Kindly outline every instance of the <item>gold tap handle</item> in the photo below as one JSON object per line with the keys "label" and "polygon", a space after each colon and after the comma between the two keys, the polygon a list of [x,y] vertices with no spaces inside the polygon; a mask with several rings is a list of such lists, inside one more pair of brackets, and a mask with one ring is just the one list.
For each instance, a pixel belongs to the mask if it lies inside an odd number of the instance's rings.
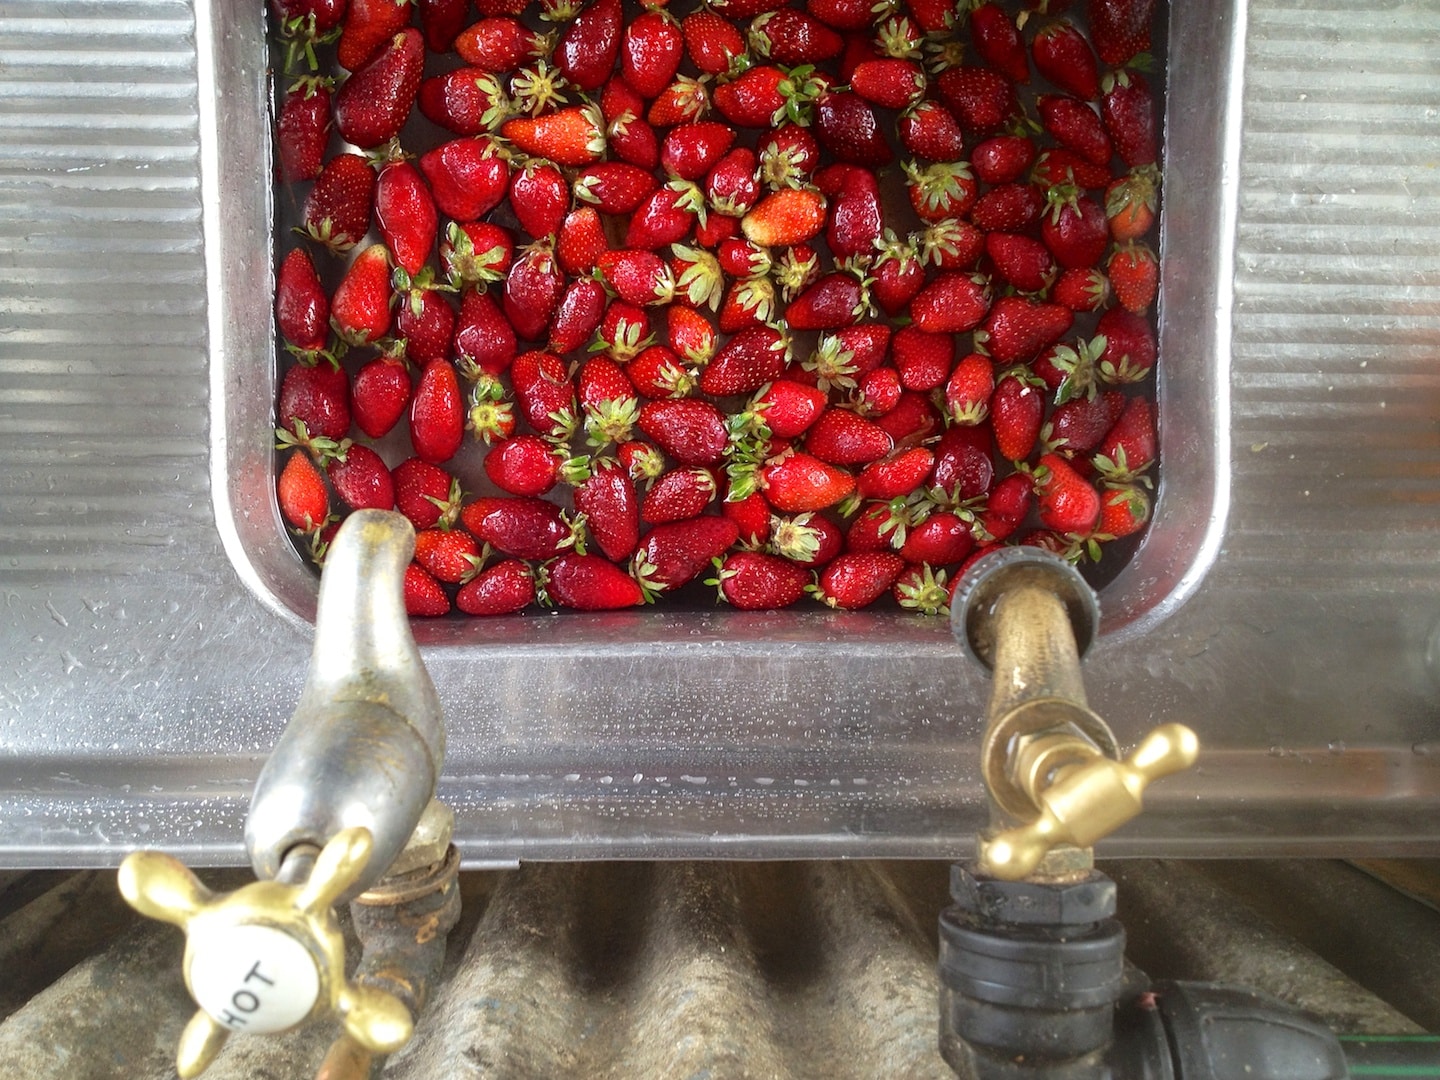
{"label": "gold tap handle", "polygon": [[1063,843],[1086,848],[1141,813],[1144,788],[1156,780],[1189,767],[1198,756],[1199,744],[1194,732],[1182,724],[1166,724],[1150,732],[1123,762],[1096,754],[1087,762],[1061,770],[1053,783],[1034,794],[1042,812],[1032,823],[1000,832],[982,843],[979,862],[982,872],[1007,880],[1020,880],[1034,871],[1049,850]]}
{"label": "gold tap handle", "polygon": [[345,980],[344,940],[330,906],[365,872],[374,845],[368,829],[357,827],[341,830],[323,847],[303,885],[259,880],[226,895],[213,894],[178,860],[158,852],[134,852],[120,865],[119,886],[124,899],[144,915],[177,925],[186,933],[184,972],[187,986],[200,1007],[184,1030],[177,1052],[177,1070],[182,1080],[197,1076],[213,1061],[231,1032],[278,1033],[325,1012],[337,1016],[349,1036],[371,1053],[390,1054],[405,1044],[414,1029],[408,1008],[392,994]]}

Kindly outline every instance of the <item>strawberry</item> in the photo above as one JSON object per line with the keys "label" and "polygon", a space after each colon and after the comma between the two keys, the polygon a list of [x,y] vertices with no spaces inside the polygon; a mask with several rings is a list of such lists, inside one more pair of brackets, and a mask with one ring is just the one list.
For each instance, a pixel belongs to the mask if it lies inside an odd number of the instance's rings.
{"label": "strawberry", "polygon": [[438,581],[454,584],[470,581],[483,561],[479,544],[473,536],[461,529],[436,529],[420,531],[416,536],[414,560]]}
{"label": "strawberry", "polygon": [[327,162],[305,200],[302,216],[304,232],[312,239],[338,253],[350,250],[368,232],[373,202],[376,174],[365,158],[354,154],[338,154]]}
{"label": "strawberry", "polygon": [[732,488],[720,507],[722,515],[735,522],[739,531],[737,543],[744,548],[757,549],[764,547],[770,538],[771,528],[771,512],[769,504],[758,491],[737,499]]}
{"label": "strawberry", "polygon": [[417,563],[412,562],[407,566],[403,580],[403,597],[407,613],[413,617],[436,617],[446,615],[451,610],[451,603],[441,584]]}
{"label": "strawberry", "polygon": [[812,578],[809,570],[786,559],[756,551],[733,552],[715,563],[716,577],[706,583],[716,585],[721,598],[738,610],[776,610],[791,606],[802,598]]}
{"label": "strawberry", "polygon": [[829,607],[850,610],[864,608],[883,595],[890,588],[905,566],[905,560],[892,552],[867,552],[841,554],[821,572],[817,585],[810,589],[815,597]]}
{"label": "strawberry", "polygon": [[718,490],[714,474],[708,469],[693,466],[674,469],[662,474],[646,494],[640,506],[640,521],[651,525],[691,519],[699,516],[715,498]]}
{"label": "strawberry", "polygon": [[454,368],[447,361],[433,361],[423,370],[410,402],[410,438],[417,457],[432,463],[440,463],[454,456],[463,441],[465,414],[463,396],[460,391]]}
{"label": "strawberry", "polygon": [[[453,46],[465,64],[498,74],[513,71],[529,61],[548,57],[554,44],[553,36],[534,31],[512,16],[502,15],[482,19],[463,29],[454,39]],[[568,72],[564,72],[572,83],[579,84]],[[564,71],[559,56],[555,62]]]}
{"label": "strawberry", "polygon": [[534,575],[525,563],[516,559],[507,559],[481,572],[458,590],[455,599],[455,606],[467,614],[477,616],[501,615],[519,612],[535,600]]}
{"label": "strawberry", "polygon": [[1057,405],[1041,434],[1047,452],[1058,452],[1068,458],[1088,454],[1096,448],[1121,415],[1126,403],[1126,397],[1119,391],[1112,390],[1089,397],[1078,397]]}
{"label": "strawberry", "polygon": [[426,48],[435,53],[451,52],[458,34],[467,26],[468,18],[469,0],[415,0],[419,11],[419,16]]}
{"label": "strawberry", "polygon": [[858,474],[855,495],[863,499],[889,500],[907,495],[922,485],[932,470],[935,459],[933,452],[923,447],[913,447],[868,465]]}
{"label": "strawberry", "polygon": [[1143,488],[1130,483],[1107,487],[1101,494],[1101,516],[1094,535],[1095,539],[1107,541],[1132,535],[1144,527],[1151,517],[1151,499]]}
{"label": "strawberry", "polygon": [[276,437],[282,442],[305,446],[316,452],[329,449],[347,434],[351,418],[348,380],[343,370],[331,362],[308,364],[302,362],[290,368],[282,380],[276,414],[279,430]]}
{"label": "strawberry", "polygon": [[434,359],[449,359],[456,323],[454,310],[446,299],[430,283],[430,270],[424,269],[419,278],[412,280],[403,268],[397,267],[393,276],[397,305],[395,311],[394,332],[397,337],[396,348],[407,359],[422,367]]}
{"label": "strawberry", "polygon": [[636,576],[647,589],[654,591],[678,588],[697,577],[729,548],[738,538],[738,525],[724,517],[708,516],[657,525],[644,537],[632,562]]}
{"label": "strawberry", "polygon": [[488,294],[469,289],[463,294],[453,344],[457,364],[468,373],[472,371],[498,375],[509,369],[518,352],[518,345],[514,330],[500,308]]}
{"label": "strawberry", "polygon": [[826,406],[827,396],[823,391],[786,379],[779,379],[758,390],[750,402],[749,411],[757,415],[774,436],[782,438],[794,438],[804,433],[818,418]]}
{"label": "strawberry", "polygon": [[963,130],[980,135],[992,134],[1006,125],[1020,111],[1013,84],[1000,73],[985,68],[961,66],[942,71],[935,80],[935,87],[940,99],[957,119]]}
{"label": "strawberry", "polygon": [[906,185],[912,207],[923,221],[934,222],[963,216],[971,210],[977,199],[979,189],[972,172],[966,162],[936,163],[921,168],[915,162],[905,164]]}
{"label": "strawberry", "polygon": [[939,274],[912,301],[911,314],[915,328],[930,333],[963,333],[971,330],[981,323],[990,307],[989,292],[986,283],[970,275],[952,272]]}
{"label": "strawberry", "polygon": [[809,184],[820,163],[820,147],[807,128],[789,120],[762,137],[757,147],[760,179],[769,187],[776,190],[784,188],[803,188]]}
{"label": "strawberry", "polygon": [[715,219],[742,218],[751,211],[759,199],[761,191],[758,178],[757,159],[754,152],[747,147],[736,147],[722,157],[704,179],[705,196]]}
{"label": "strawberry", "polygon": [[280,179],[287,182],[314,180],[320,174],[331,128],[331,109],[334,79],[306,76],[297,80],[287,92],[277,119],[276,137]]}
{"label": "strawberry", "polygon": [[952,334],[927,332],[913,325],[902,328],[895,334],[892,348],[894,365],[899,374],[901,385],[906,389],[914,391],[930,391],[943,385],[950,374],[955,362],[955,342]]}
{"label": "strawberry", "polygon": [[640,306],[667,304],[674,299],[675,282],[670,268],[660,257],[649,251],[635,250],[621,250],[604,253],[598,261],[597,266],[607,282],[620,298],[628,303]]}
{"label": "strawberry", "polygon": [[887,366],[866,373],[858,380],[855,394],[852,398],[852,405],[861,416],[879,416],[888,413],[898,405],[903,389],[897,369]]}
{"label": "strawberry", "polygon": [[512,175],[509,188],[510,205],[522,229],[538,240],[557,234],[570,207],[570,186],[558,169],[547,162],[531,161]]}
{"label": "strawberry", "polygon": [[975,544],[970,522],[950,511],[940,511],[931,514],[922,521],[910,527],[899,552],[906,561],[912,563],[924,563],[936,566],[960,563],[969,555]]}
{"label": "strawberry", "polygon": [[716,76],[737,73],[749,64],[745,38],[729,20],[703,7],[686,16],[681,23],[686,52],[694,66],[705,74]]}
{"label": "strawberry", "polygon": [[[577,402],[589,417],[606,405],[633,402],[635,395],[633,386],[624,369],[607,357],[599,355],[587,358],[578,369],[577,390]],[[605,441],[622,442],[629,438],[628,431],[616,438]],[[591,425],[587,422],[587,430]]]}
{"label": "strawberry", "polygon": [[997,380],[989,401],[991,424],[997,450],[1001,457],[1011,461],[1021,461],[1028,458],[1038,439],[1042,423],[1045,403],[1042,382],[1025,368],[1015,367],[1004,372]]}
{"label": "strawberry", "polygon": [[929,563],[923,561],[909,561],[892,586],[892,594],[902,609],[922,615],[949,618],[950,593],[947,586],[948,575],[944,570],[934,571]]}
{"label": "strawberry", "polygon": [[353,509],[370,509],[391,510],[394,505],[394,488],[391,473],[377,453],[365,445],[351,444],[345,448],[343,458],[333,458],[326,465],[326,473],[339,497]]}
{"label": "strawberry", "polygon": [[600,88],[611,75],[619,49],[623,22],[621,0],[591,0],[576,16],[562,34],[555,52],[555,65],[568,81],[579,90],[592,92]]}
{"label": "strawberry", "polygon": [[1158,204],[1159,172],[1152,167],[1141,167],[1126,175],[1115,179],[1105,189],[1105,211],[1111,235],[1116,242],[1141,239],[1153,226]]}
{"label": "strawberry", "polygon": [[330,303],[308,253],[302,248],[295,248],[286,255],[277,274],[275,311],[277,327],[290,349],[298,354],[314,356],[324,349],[328,341],[329,329]]}
{"label": "strawberry", "polygon": [[842,552],[845,536],[832,520],[812,512],[803,512],[790,519],[775,514],[771,520],[771,538],[769,549],[772,553],[802,566],[816,568],[826,565]]}
{"label": "strawberry", "polygon": [[703,192],[691,181],[675,180],[654,190],[630,218],[624,244],[629,249],[654,250],[681,242],[687,238],[695,222],[697,213],[705,207]]}
{"label": "strawberry", "polygon": [[452,525],[460,513],[461,493],[459,483],[444,469],[416,458],[409,458],[397,465],[392,472],[396,508],[419,530]]}
{"label": "strawberry", "polygon": [[1047,211],[1041,218],[1041,233],[1044,243],[1060,266],[1066,269],[1094,267],[1103,255],[1108,243],[1109,233],[1105,212],[1100,205],[1069,184],[1052,187],[1047,194]]}
{"label": "strawberry", "polygon": [[1031,364],[1031,370],[1054,393],[1057,405],[1080,395],[1091,396],[1096,392],[1097,365],[1107,342],[1102,335],[1089,340],[1081,339],[1072,346],[1055,344],[1043,349]]}
{"label": "strawberry", "polygon": [[325,44],[335,40],[339,24],[349,8],[346,0],[274,0],[270,6],[277,27],[277,36],[288,43],[285,67],[287,71],[295,68],[300,58],[304,57],[311,72],[320,66],[313,47],[317,44]]}
{"label": "strawberry", "polygon": [[853,91],[864,100],[882,108],[900,110],[919,103],[925,96],[926,78],[919,64],[909,60],[893,58],[880,58],[866,61],[858,65],[850,77],[849,83]]}
{"label": "strawberry", "polygon": [[931,477],[931,492],[937,504],[957,506],[983,495],[991,489],[994,481],[994,442],[991,429],[987,424],[949,427],[935,444],[935,464]]}
{"label": "strawberry", "polygon": [[552,353],[530,351],[517,356],[511,368],[511,382],[522,413],[532,429],[543,437],[563,442],[573,431],[577,422],[577,406],[574,383],[564,362]]}
{"label": "strawberry", "polygon": [[411,391],[410,378],[404,363],[383,355],[365,364],[355,375],[352,387],[352,400],[355,425],[368,437],[379,439],[390,432],[408,407]]}
{"label": "strawberry", "polygon": [[508,162],[496,152],[496,144],[486,138],[461,138],[444,143],[420,157],[417,164],[429,182],[435,203],[440,211],[459,222],[475,221],[499,204],[507,192],[510,168]]}
{"label": "strawberry", "polygon": [[909,508],[906,499],[898,499],[892,504],[874,502],[867,505],[855,516],[846,533],[845,548],[846,553],[856,553],[889,551],[903,544],[910,524]]}
{"label": "strawberry", "polygon": [[666,135],[661,147],[661,164],[668,174],[681,180],[696,181],[703,179],[728,151],[735,140],[736,134],[728,125],[711,121],[686,123],[674,128]]}
{"label": "strawberry", "polygon": [[780,288],[782,297],[788,302],[799,295],[819,278],[821,271],[819,258],[813,247],[807,243],[788,247],[772,260],[772,272],[775,283]]}
{"label": "strawberry", "polygon": [[1101,60],[1113,67],[1120,67],[1150,48],[1150,32],[1154,10],[1154,0],[1087,0],[1087,12],[1092,40]]}
{"label": "strawberry", "polygon": [[476,67],[462,67],[426,79],[420,84],[417,99],[420,112],[435,124],[458,135],[475,136],[491,132],[504,121],[510,112],[510,104],[498,79],[494,74]]}
{"label": "strawberry", "polygon": [[547,346],[548,351],[562,355],[576,351],[587,343],[603,319],[607,301],[604,286],[592,277],[578,277],[569,284],[562,295],[551,324]]}
{"label": "strawberry", "polygon": [[885,230],[881,239],[875,246],[879,253],[871,267],[872,278],[871,295],[879,309],[892,318],[904,311],[924,286],[926,277],[914,235],[901,241],[889,230]]}
{"label": "strawberry", "polygon": [[746,239],[763,247],[796,245],[805,242],[818,234],[824,226],[826,218],[826,202],[819,192],[809,188],[784,188],[765,197],[743,216],[741,230]]}
{"label": "strawberry", "polygon": [[1047,189],[1058,184],[1072,184],[1088,190],[1102,189],[1109,183],[1111,176],[1108,164],[1095,164],[1076,152],[1064,147],[1055,147],[1044,151],[1038,157],[1030,177],[1032,183]]}
{"label": "strawberry", "polygon": [[592,462],[590,476],[574,489],[573,497],[577,512],[584,514],[590,535],[606,557],[616,562],[629,558],[639,543],[639,514],[633,481],[614,458],[602,458]]}
{"label": "strawberry", "polygon": [[714,466],[722,462],[729,444],[729,435],[723,414],[711,403],[693,399],[649,401],[640,411],[639,428],[672,458],[682,465]]}
{"label": "strawberry", "polygon": [[[381,50],[387,41],[403,31],[410,21],[412,10],[410,0],[350,0],[345,12],[343,28],[337,49],[337,58],[341,66],[354,73]],[[417,41],[424,45],[417,32]]]}
{"label": "strawberry", "polygon": [[363,149],[375,148],[397,136],[409,115],[421,82],[421,71],[424,60],[424,45],[420,31],[407,27],[397,33],[341,85],[334,98],[335,127],[344,139]]}
{"label": "strawberry", "polygon": [[785,321],[792,329],[803,330],[834,329],[852,324],[865,317],[871,309],[865,287],[854,275],[840,272],[823,275],[786,307]]}
{"label": "strawberry", "polygon": [[594,347],[596,351],[604,351],[607,356],[621,364],[632,361],[654,342],[654,337],[650,333],[649,317],[643,309],[622,300],[612,301],[606,311]]}
{"label": "strawberry", "polygon": [[1022,232],[1039,219],[1045,205],[1045,199],[1039,188],[1032,184],[1013,183],[996,186],[979,198],[971,210],[971,221],[977,228],[986,232]]}
{"label": "strawberry", "polygon": [[772,266],[772,259],[768,250],[747,239],[737,237],[724,240],[715,251],[720,271],[732,278],[746,280],[767,276]]}
{"label": "strawberry", "polygon": [[806,11],[825,25],[839,31],[855,31],[867,29],[874,16],[874,8],[870,0],[806,0]]}
{"label": "strawberry", "polygon": [[514,328],[518,338],[525,341],[546,341],[549,323],[563,295],[564,277],[557,263],[551,243],[539,241],[526,249],[512,266],[507,277],[502,306],[507,319]]}
{"label": "strawberry", "polygon": [[1087,537],[1094,531],[1100,516],[1100,497],[1095,488],[1079,474],[1065,458],[1055,453],[1048,453],[1041,456],[1034,473],[1035,490],[1039,519],[1044,527],[1063,534]]}
{"label": "strawberry", "polygon": [[976,177],[987,184],[996,185],[1012,183],[1020,179],[1035,161],[1035,144],[1026,136],[1014,134],[1002,134],[988,138],[975,146],[971,154],[971,164]]}
{"label": "strawberry", "polygon": [[437,207],[420,169],[403,158],[396,147],[390,158],[380,169],[374,196],[375,221],[383,242],[391,253],[395,263],[412,276],[419,274],[435,245],[438,220]]}
{"label": "strawberry", "polygon": [[1106,340],[1098,364],[1098,372],[1108,382],[1138,382],[1147,377],[1157,358],[1157,345],[1153,329],[1145,318],[1123,309],[1110,309],[1102,315],[1096,327],[1096,334]]}
{"label": "strawberry", "polygon": [[1146,312],[1154,301],[1158,287],[1159,271],[1158,260],[1150,248],[1139,242],[1130,242],[1116,247],[1106,266],[1110,283],[1118,303],[1128,311],[1138,314]]}
{"label": "strawberry", "polygon": [[880,244],[884,221],[879,185],[872,172],[857,167],[846,170],[844,178],[830,202],[826,228],[826,237],[833,256],[838,261],[872,255]]}
{"label": "strawberry", "polygon": [[846,409],[833,407],[824,411],[806,433],[805,448],[810,455],[828,464],[845,466],[868,464],[886,456],[894,446],[890,435],[872,421]]}
{"label": "strawberry", "polygon": [[332,323],[340,337],[350,345],[376,341],[388,333],[392,324],[391,305],[393,301],[389,254],[384,244],[372,244],[356,257],[332,297],[331,306]]}
{"label": "strawberry", "polygon": [[781,8],[758,16],[750,23],[748,34],[749,47],[762,58],[785,67],[819,63],[837,57],[844,49],[844,41],[840,34],[809,13],[792,8]]}
{"label": "strawberry", "polygon": [[979,520],[977,532],[983,534],[980,539],[987,537],[995,541],[1001,541],[1012,535],[1028,515],[1034,503],[1034,485],[1031,476],[1021,472],[1015,472],[1000,480],[990,492]]}
{"label": "strawberry", "polygon": [[556,256],[562,271],[569,275],[588,274],[595,266],[599,259],[609,248],[602,221],[597,211],[590,206],[582,206],[570,212],[562,222],[556,245]]}
{"label": "strawberry", "polygon": [[687,124],[701,120],[710,107],[707,80],[677,74],[652,102],[646,114],[647,123],[657,128]]}
{"label": "strawberry", "polygon": [[859,94],[852,92],[831,91],[822,94],[814,105],[813,131],[818,142],[839,161],[871,168],[884,167],[893,160],[893,153],[885,139],[873,109]]}
{"label": "strawberry", "polygon": [[717,327],[721,334],[734,334],[749,328],[761,327],[775,319],[778,310],[773,282],[765,277],[758,277],[734,281],[725,294],[720,308]]}
{"label": "strawberry", "polygon": [[738,332],[720,350],[717,356],[703,371],[699,385],[702,392],[714,396],[749,393],[778,378],[785,369],[789,356],[787,339],[770,326],[754,326]]}
{"label": "strawberry", "polygon": [[[607,120],[605,132],[608,143],[608,150],[619,160],[650,170],[656,168],[659,162],[659,140],[652,126],[645,121],[641,113],[623,111],[615,120]],[[624,85],[618,79],[612,79],[606,87]]]}
{"label": "strawberry", "polygon": [[566,518],[562,510],[554,504],[536,498],[516,497],[482,497],[466,505],[459,514],[464,527],[479,540],[504,554],[523,559],[549,559],[576,547],[579,531]]}
{"label": "strawberry", "polygon": [[1021,292],[1039,292],[1048,288],[1057,274],[1056,262],[1046,245],[1030,237],[1010,233],[992,232],[986,236],[986,251],[999,277]]}
{"label": "strawberry", "polygon": [[855,478],[843,469],[830,465],[807,453],[796,452],[776,462],[765,465],[760,471],[760,483],[767,499],[776,509],[786,512],[819,511],[840,502],[854,491]]}
{"label": "strawberry", "polygon": [[1120,417],[1103,439],[1092,461],[1097,471],[1110,483],[1126,483],[1142,475],[1154,462],[1157,456],[1156,433],[1153,408],[1146,398],[1136,397],[1128,400]]}
{"label": "strawberry", "polygon": [[321,473],[302,450],[296,450],[291,453],[277,481],[277,497],[282,516],[291,526],[306,533],[315,532],[329,522],[329,498]]}
{"label": "strawberry", "polygon": [[577,200],[595,207],[599,212],[607,214],[631,214],[656,190],[658,183],[649,171],[624,162],[604,162],[588,166],[579,173],[574,184],[574,195]]}
{"label": "strawberry", "polygon": [[1142,75],[1128,68],[1106,75],[1102,85],[1101,112],[1102,121],[1118,155],[1130,169],[1156,164],[1159,152],[1154,101],[1148,84]]}
{"label": "strawberry", "polygon": [[1054,283],[1051,299],[1075,312],[1095,311],[1105,306],[1110,297],[1110,283],[1103,273],[1093,268],[1076,268],[1063,271]]}
{"label": "strawberry", "polygon": [[898,121],[897,130],[902,144],[907,151],[916,157],[936,161],[959,161],[964,153],[963,133],[953,114],[940,101],[928,100],[916,103],[902,113]]}
{"label": "strawberry", "polygon": [[648,100],[656,98],[675,76],[684,53],[684,38],[679,23],[664,10],[645,10],[626,24],[622,34],[620,50],[620,70],[622,79],[642,97]]}
{"label": "strawberry", "polygon": [[561,462],[551,444],[535,435],[517,435],[496,442],[484,460],[484,469],[490,480],[505,493],[522,496],[539,496],[551,490],[558,480]]}
{"label": "strawberry", "polygon": [[996,301],[985,318],[982,330],[976,333],[976,344],[983,344],[994,359],[1003,364],[1027,362],[1067,332],[1073,321],[1073,313],[1061,305],[1015,297],[1003,297]]}
{"label": "strawberry", "polygon": [[667,344],[674,354],[687,363],[701,365],[708,363],[714,356],[719,344],[715,328],[709,319],[692,308],[676,305],[667,310]]}
{"label": "strawberry", "polygon": [[1112,154],[1112,144],[1099,117],[1090,104],[1068,95],[1046,94],[1039,97],[1036,103],[1044,129],[1063,146],[1072,150],[1092,164],[1103,165],[1108,163]]}
{"label": "strawberry", "polygon": [[508,231],[500,226],[485,222],[450,222],[440,243],[439,258],[442,272],[452,288],[474,285],[484,287],[489,283],[503,279],[511,270],[514,253],[514,241]]}
{"label": "strawberry", "polygon": [[925,394],[907,388],[901,395],[894,409],[876,419],[876,423],[887,431],[898,442],[908,439],[911,444],[939,430],[942,424],[941,414]]}
{"label": "strawberry", "polygon": [[989,357],[979,353],[971,353],[962,359],[948,379],[945,388],[945,404],[950,421],[957,425],[978,425],[989,415],[989,404],[995,385],[993,365]]}
{"label": "strawberry", "polygon": [[1069,21],[1057,20],[1046,25],[1037,32],[1031,46],[1036,69],[1048,80],[1063,92],[1085,101],[1092,101],[1100,97],[1100,81],[1096,58],[1085,36]]}
{"label": "strawberry", "polygon": [[1014,19],[996,3],[986,2],[972,7],[970,14],[971,37],[978,53],[986,65],[998,71],[1013,83],[1022,84],[1029,81],[1029,66],[1025,47]]}
{"label": "strawberry", "polygon": [[645,601],[645,594],[634,578],[599,556],[567,553],[543,565],[538,572],[539,598],[543,604],[554,604],[582,611],[612,610],[642,605]]}
{"label": "strawberry", "polygon": [[599,160],[603,156],[606,146],[605,124],[598,108],[592,105],[567,107],[539,117],[519,117],[503,122],[500,133],[522,151],[533,156],[547,158],[558,165],[577,167]]}

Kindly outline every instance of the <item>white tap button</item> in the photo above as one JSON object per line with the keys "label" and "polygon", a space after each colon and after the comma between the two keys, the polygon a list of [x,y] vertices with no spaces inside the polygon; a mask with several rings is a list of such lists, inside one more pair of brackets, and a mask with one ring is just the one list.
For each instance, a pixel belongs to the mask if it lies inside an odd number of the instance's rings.
{"label": "white tap button", "polygon": [[203,952],[196,950],[189,971],[189,985],[197,1004],[217,1022],[233,1031],[265,1034],[285,1031],[308,1016],[319,994],[319,974],[309,951],[283,931],[261,925],[242,925],[206,940]]}

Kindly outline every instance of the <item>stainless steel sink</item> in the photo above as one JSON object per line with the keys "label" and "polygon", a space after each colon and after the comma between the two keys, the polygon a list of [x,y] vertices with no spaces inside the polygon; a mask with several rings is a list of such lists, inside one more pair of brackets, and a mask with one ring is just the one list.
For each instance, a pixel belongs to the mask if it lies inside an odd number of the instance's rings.
{"label": "stainless steel sink", "polygon": [[[1194,726],[1207,749],[1198,771],[1156,787],[1152,809],[1109,843],[1112,853],[1436,851],[1440,748],[1440,565],[1435,532],[1440,291],[1431,272],[1440,189],[1432,164],[1440,133],[1430,98],[1440,67],[1440,22],[1420,1],[1360,12],[1261,1],[1177,4],[1170,13],[1160,399],[1164,480],[1150,537],[1102,595],[1105,634],[1086,662],[1091,701],[1124,741],[1167,719]],[[250,785],[301,688],[317,583],[294,554],[274,509],[270,416],[273,389],[266,57],[260,6],[235,1],[115,0],[64,19],[0,10],[0,120],[22,137],[0,153],[1,267],[0,320],[0,591],[9,614],[0,705],[0,864],[110,864],[135,845],[170,847],[195,864],[242,862],[241,821]],[[451,750],[440,794],[458,812],[457,839],[470,863],[570,857],[955,855],[985,814],[974,758],[986,688],[941,625],[891,614],[653,612],[425,624],[418,631],[448,718]]]}

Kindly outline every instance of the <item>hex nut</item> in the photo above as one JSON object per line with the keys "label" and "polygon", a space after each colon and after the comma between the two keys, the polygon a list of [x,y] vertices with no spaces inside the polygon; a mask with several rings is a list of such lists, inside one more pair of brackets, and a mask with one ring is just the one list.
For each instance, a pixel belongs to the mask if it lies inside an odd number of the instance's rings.
{"label": "hex nut", "polygon": [[1066,882],[1008,881],[978,875],[966,864],[956,863],[951,869],[951,895],[960,909],[985,921],[1029,925],[1086,926],[1114,916],[1116,908],[1116,885],[1106,876],[1093,870],[1083,876]]}

